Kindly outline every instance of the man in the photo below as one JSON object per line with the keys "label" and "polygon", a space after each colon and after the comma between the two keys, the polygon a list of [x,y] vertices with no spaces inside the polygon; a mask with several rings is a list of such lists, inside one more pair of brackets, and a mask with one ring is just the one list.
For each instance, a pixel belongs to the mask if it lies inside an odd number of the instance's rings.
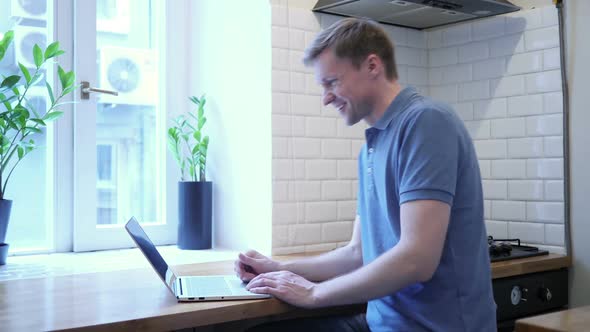
{"label": "man", "polygon": [[363,120],[371,126],[366,131],[366,143],[359,155],[359,186],[357,212],[352,238],[348,245],[320,256],[282,263],[270,259],[254,251],[239,255],[234,268],[251,292],[270,294],[293,305],[309,308],[368,302],[366,316],[314,319],[284,324],[279,329],[286,331],[291,330],[410,331],[496,331],[495,305],[492,294],[490,265],[483,214],[483,200],[478,162],[472,142],[462,122],[448,106],[421,96],[412,88],[402,89],[398,82],[392,42],[375,22],[352,18],[341,20],[319,34],[306,51],[304,63],[314,66],[316,77],[324,89],[323,103],[333,105],[350,126]]}

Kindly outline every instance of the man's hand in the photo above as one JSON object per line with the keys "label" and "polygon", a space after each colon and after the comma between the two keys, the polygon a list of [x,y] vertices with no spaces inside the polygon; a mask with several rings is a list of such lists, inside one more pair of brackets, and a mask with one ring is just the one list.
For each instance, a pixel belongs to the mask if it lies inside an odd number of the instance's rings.
{"label": "man's hand", "polygon": [[255,277],[261,273],[273,272],[279,270],[279,263],[265,256],[254,250],[251,250],[245,253],[240,253],[234,265],[234,270],[236,274],[242,281],[247,282],[251,280]]}
{"label": "man's hand", "polygon": [[298,275],[288,271],[280,271],[260,274],[250,281],[245,288],[254,293],[265,294],[269,294],[283,301],[298,307],[307,308],[314,308],[319,306],[319,302],[314,292],[318,284],[313,283]]}

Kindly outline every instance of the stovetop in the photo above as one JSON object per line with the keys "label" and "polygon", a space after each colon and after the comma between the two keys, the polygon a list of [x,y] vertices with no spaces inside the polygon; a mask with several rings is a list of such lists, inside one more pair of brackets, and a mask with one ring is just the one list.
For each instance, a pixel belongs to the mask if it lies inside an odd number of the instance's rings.
{"label": "stovetop", "polygon": [[491,262],[495,262],[521,258],[545,255],[548,255],[549,252],[545,250],[540,250],[539,248],[531,246],[521,245],[520,239],[495,239],[491,236],[488,236],[489,251]]}

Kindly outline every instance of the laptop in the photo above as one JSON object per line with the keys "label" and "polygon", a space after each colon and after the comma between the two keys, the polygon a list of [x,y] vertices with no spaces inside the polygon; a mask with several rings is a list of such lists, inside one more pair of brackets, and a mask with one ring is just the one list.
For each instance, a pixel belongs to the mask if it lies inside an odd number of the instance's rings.
{"label": "laptop", "polygon": [[255,294],[245,289],[246,284],[241,281],[237,276],[233,275],[199,276],[176,276],[159,253],[154,245],[136,219],[132,217],[125,226],[127,231],[168,289],[175,295],[179,302],[207,301],[230,300],[254,299],[268,298],[272,296],[265,294]]}

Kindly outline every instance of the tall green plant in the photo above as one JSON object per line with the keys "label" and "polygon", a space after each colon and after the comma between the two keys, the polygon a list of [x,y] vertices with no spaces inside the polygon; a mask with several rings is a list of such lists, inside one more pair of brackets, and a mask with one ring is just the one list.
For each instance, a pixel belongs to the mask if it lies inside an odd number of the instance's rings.
{"label": "tall green plant", "polygon": [[184,115],[178,116],[174,121],[174,125],[168,129],[168,146],[179,166],[181,170],[181,181],[186,181],[185,174],[187,167],[188,169],[189,181],[197,181],[206,182],[206,169],[207,153],[209,142],[209,136],[202,136],[202,130],[207,120],[204,114],[204,108],[206,100],[204,95],[199,98],[193,96],[188,99],[197,106],[196,116],[194,112],[187,112],[188,116]]}
{"label": "tall green plant", "polygon": [[[45,50],[35,44],[31,51],[33,55],[35,67],[31,71],[21,63],[17,64],[20,70],[15,73],[1,73],[0,94],[0,199],[4,199],[6,188],[13,171],[23,158],[38,147],[31,135],[42,133],[48,122],[55,120],[64,114],[56,109],[65,103],[60,103],[61,99],[74,90],[75,75],[72,71],[66,72],[59,64],[57,71],[61,86],[61,92],[54,95],[54,90],[49,82],[45,84],[51,103],[47,110],[38,110],[27,100],[27,93],[30,87],[40,82],[44,77],[42,69],[51,59],[65,53],[60,49],[58,41],[47,46]],[[7,50],[14,37],[13,31],[7,31],[0,42],[0,61],[2,61]]]}

